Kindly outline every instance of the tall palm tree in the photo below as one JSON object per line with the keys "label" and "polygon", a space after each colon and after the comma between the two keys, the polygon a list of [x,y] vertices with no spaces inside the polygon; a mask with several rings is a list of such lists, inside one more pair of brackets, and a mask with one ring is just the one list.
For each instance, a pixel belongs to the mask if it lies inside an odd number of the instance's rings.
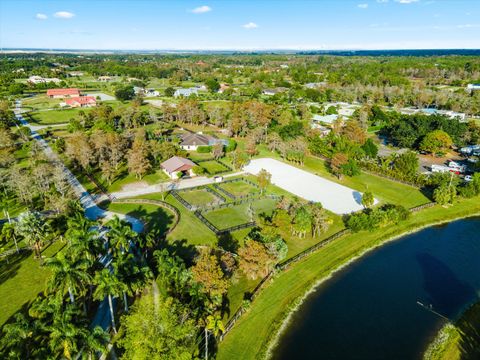
{"label": "tall palm tree", "polygon": [[41,260],[41,250],[43,241],[47,238],[50,233],[50,228],[38,212],[31,212],[29,211],[22,216],[21,216],[17,226],[18,233],[26,240],[29,245],[33,247],[35,254],[35,256]]}
{"label": "tall palm tree", "polygon": [[94,293],[94,298],[101,301],[107,297],[109,305],[112,327],[115,334],[117,333],[114,314],[113,303],[112,297],[114,296],[117,297],[123,294],[127,289],[126,285],[118,279],[118,277],[113,274],[107,269],[103,269],[103,270],[97,273],[94,281],[97,287]]}
{"label": "tall palm tree", "polygon": [[52,351],[60,353],[67,359],[72,359],[73,355],[80,352],[82,344],[87,337],[89,332],[87,324],[80,322],[79,324],[76,320],[82,316],[79,309],[72,305],[68,305],[62,312],[57,313],[50,328],[49,341],[49,346]]}
{"label": "tall palm tree", "polygon": [[91,277],[87,271],[90,265],[90,261],[86,259],[74,259],[65,257],[64,253],[60,253],[54,258],[47,259],[47,260],[45,265],[53,271],[52,277],[50,279],[48,285],[49,290],[55,289],[60,295],[62,298],[66,291],[68,291],[72,305],[75,301],[74,294],[84,290],[86,285],[91,282]]}
{"label": "tall palm tree", "polygon": [[107,236],[110,241],[110,246],[114,248],[117,252],[119,251],[123,253],[128,250],[130,246],[130,242],[136,238],[137,234],[133,231],[128,223],[115,216],[106,224],[110,229]]}
{"label": "tall palm tree", "polygon": [[16,251],[18,254],[19,250],[15,231],[15,225],[12,223],[5,223],[2,228],[0,234],[0,239],[4,242],[8,244],[9,243],[13,240],[14,244],[15,244]]}
{"label": "tall palm tree", "polygon": [[82,353],[82,358],[88,359],[90,360],[95,357],[98,352],[103,353],[107,350],[107,346],[109,339],[108,334],[100,327],[98,326],[93,329],[89,331],[87,335],[83,340],[83,346],[81,351]]}
{"label": "tall palm tree", "polygon": [[205,359],[207,360],[208,358],[208,339],[209,331],[213,333],[216,338],[220,333],[225,331],[223,323],[220,316],[216,315],[208,315],[205,322],[204,332],[205,336]]}
{"label": "tall palm tree", "polygon": [[19,312],[15,314],[13,322],[4,325],[2,329],[3,336],[0,340],[0,348],[2,349],[13,358],[30,358],[36,347],[41,347],[40,343],[35,341],[39,330],[39,323]]}

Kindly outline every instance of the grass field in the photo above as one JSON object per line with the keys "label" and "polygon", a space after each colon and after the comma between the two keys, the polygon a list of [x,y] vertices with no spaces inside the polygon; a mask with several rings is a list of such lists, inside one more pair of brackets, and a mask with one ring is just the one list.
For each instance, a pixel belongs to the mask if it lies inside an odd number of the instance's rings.
{"label": "grass field", "polygon": [[80,111],[88,112],[92,109],[80,109],[75,109],[52,110],[44,111],[37,111],[31,112],[26,115],[26,120],[33,124],[44,125],[48,125],[64,123],[68,123],[71,119],[76,117]]}
{"label": "grass field", "polygon": [[430,345],[425,354],[424,360],[472,360],[480,358],[480,301],[469,308],[462,316],[462,317],[453,324],[448,324],[443,327],[432,344]]}
{"label": "grass field", "polygon": [[245,223],[251,221],[249,213],[249,206],[251,205],[254,211],[254,216],[256,217],[262,213],[271,214],[275,207],[277,201],[272,199],[261,199],[250,203],[245,203],[243,204],[211,211],[203,213],[204,217],[219,229],[223,229]]}
{"label": "grass field", "polygon": [[[34,259],[33,254],[29,252],[23,252],[18,255],[13,255],[9,257],[9,264],[3,257],[0,261],[0,326],[4,324],[10,317],[33,300],[35,299],[38,294],[44,290],[49,273],[47,269],[41,267],[38,259]],[[58,242],[43,250],[43,256],[50,257],[57,253],[65,244]]]}
{"label": "grass field", "polygon": [[290,311],[309,288],[319,280],[326,277],[342,265],[371,248],[379,245],[389,239],[439,221],[448,221],[456,218],[470,216],[480,213],[480,203],[477,198],[460,201],[448,208],[437,206],[425,209],[412,215],[410,219],[397,225],[371,232],[362,232],[345,236],[331,243],[300,262],[293,265],[286,271],[276,276],[275,280],[261,292],[252,304],[251,308],[239,321],[220,345],[217,359],[257,359],[262,357],[270,340],[275,336],[279,327]]}
{"label": "grass field", "polygon": [[149,185],[157,184],[161,182],[165,181],[169,179],[167,175],[161,170],[157,170],[146,175],[141,179],[136,178],[134,174],[129,174],[126,166],[120,173],[115,180],[111,185],[104,184],[109,192],[116,192],[122,190],[123,186],[140,181],[145,182]]}
{"label": "grass field", "polygon": [[240,196],[251,195],[259,193],[260,191],[258,188],[246,182],[242,181],[235,181],[233,182],[228,182],[220,184],[219,186],[223,189],[235,196]]}
{"label": "grass field", "polygon": [[32,108],[32,110],[36,110],[49,109],[53,108],[56,106],[58,107],[60,103],[64,100],[60,99],[53,99],[49,98],[46,94],[41,94],[43,95],[38,95],[33,97],[24,99],[22,102],[23,107]]}
{"label": "grass field", "polygon": [[219,162],[215,160],[210,160],[212,161],[204,161],[199,163],[200,166],[205,169],[208,174],[209,175],[213,175],[221,173],[229,172],[231,170]]}
{"label": "grass field", "polygon": [[208,205],[219,201],[219,199],[209,192],[204,189],[197,189],[193,190],[179,192],[180,196],[189,203],[195,206],[200,207]]}

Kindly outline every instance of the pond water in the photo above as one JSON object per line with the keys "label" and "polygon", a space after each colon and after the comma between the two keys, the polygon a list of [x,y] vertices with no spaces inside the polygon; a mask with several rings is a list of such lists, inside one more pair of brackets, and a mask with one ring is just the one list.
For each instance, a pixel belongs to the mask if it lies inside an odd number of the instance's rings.
{"label": "pond water", "polygon": [[467,307],[478,300],[480,296],[480,218],[472,218],[426,229],[386,245],[372,252],[335,275],[312,293],[293,316],[291,323],[281,337],[273,355],[273,359],[387,359],[392,360],[421,359],[424,351],[446,320],[423,307],[419,303],[450,319],[457,319]]}

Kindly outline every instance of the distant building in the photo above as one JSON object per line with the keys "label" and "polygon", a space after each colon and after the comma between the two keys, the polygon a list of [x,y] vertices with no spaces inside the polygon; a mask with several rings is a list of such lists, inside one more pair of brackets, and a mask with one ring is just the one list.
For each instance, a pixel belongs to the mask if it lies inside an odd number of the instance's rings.
{"label": "distant building", "polygon": [[471,91],[480,90],[480,84],[468,84],[467,86],[467,90]]}
{"label": "distant building", "polygon": [[312,117],[312,122],[315,123],[319,123],[331,124],[337,119],[339,115],[335,114],[327,115],[322,115],[314,114]]}
{"label": "distant building", "polygon": [[33,75],[35,76],[30,76],[27,81],[30,83],[35,84],[48,83],[52,82],[57,84],[61,82],[61,80],[57,78],[46,78],[39,76]]}
{"label": "distant building", "polygon": [[209,135],[205,135],[201,133],[187,133],[181,135],[181,140],[180,147],[185,150],[191,150],[195,151],[201,146],[211,146],[215,145],[219,143],[227,145],[227,141],[225,140],[219,139]]}
{"label": "distant building", "polygon": [[282,64],[281,63],[280,68],[284,69],[288,69],[289,67],[289,65],[287,64]]}
{"label": "distant building", "polygon": [[81,71],[72,71],[67,74],[71,77],[80,77],[84,75],[85,74]]}
{"label": "distant building", "polygon": [[47,92],[47,96],[51,98],[58,98],[75,97],[79,97],[80,95],[80,91],[76,88],[67,88],[65,89],[48,89]]}
{"label": "distant building", "polygon": [[326,136],[332,131],[331,128],[327,127],[315,122],[314,121],[311,125],[311,128],[319,131],[321,137],[325,137]]}
{"label": "distant building", "polygon": [[175,156],[165,161],[160,165],[163,170],[169,177],[173,179],[178,178],[178,173],[182,173],[187,174],[191,176],[195,175],[192,169],[195,165],[191,160],[176,156]]}
{"label": "distant building", "polygon": [[218,93],[222,93],[226,90],[230,88],[230,85],[223,83],[222,84],[221,82],[220,87],[218,91]]}
{"label": "distant building", "polygon": [[99,76],[97,80],[101,82],[108,82],[112,81],[112,77],[108,76]]}
{"label": "distant building", "polygon": [[96,101],[95,97],[91,96],[78,96],[80,97],[75,97],[69,98],[65,100],[66,105],[67,105],[73,108],[82,107],[92,107],[96,106]]}
{"label": "distant building", "polygon": [[154,89],[147,89],[139,87],[134,87],[134,91],[135,95],[141,95],[145,97],[156,97],[160,95],[160,93]]}
{"label": "distant building", "polygon": [[273,96],[277,94],[282,93],[288,90],[285,88],[276,88],[274,89],[264,89],[262,92],[264,95]]}
{"label": "distant building", "polygon": [[192,95],[198,95],[198,88],[181,88],[183,89],[178,89],[174,92],[174,96],[175,98],[182,97],[188,97]]}
{"label": "distant building", "polygon": [[310,89],[315,89],[326,85],[326,82],[311,82],[313,83],[308,83],[303,86]]}
{"label": "distant building", "polygon": [[424,109],[420,109],[419,111],[424,114],[429,115],[442,115],[448,117],[452,119],[457,119],[460,121],[465,121],[466,119],[466,114],[464,113],[459,113],[454,111],[448,110],[440,110],[433,108],[426,108]]}

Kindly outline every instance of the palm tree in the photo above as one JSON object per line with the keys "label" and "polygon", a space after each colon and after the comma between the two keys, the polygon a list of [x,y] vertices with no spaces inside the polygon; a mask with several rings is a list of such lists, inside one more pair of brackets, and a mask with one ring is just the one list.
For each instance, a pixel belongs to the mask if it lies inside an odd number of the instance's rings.
{"label": "palm tree", "polygon": [[72,305],[75,301],[74,295],[79,290],[83,291],[85,289],[85,285],[91,281],[91,277],[87,271],[91,263],[86,259],[74,259],[65,257],[64,253],[60,253],[54,258],[47,259],[46,266],[53,271],[52,277],[50,279],[48,286],[50,290],[54,289],[63,297],[66,291],[68,291]]}
{"label": "palm tree", "polygon": [[77,353],[81,350],[81,346],[87,337],[89,332],[87,324],[78,323],[75,320],[81,316],[79,309],[72,305],[68,305],[65,310],[57,314],[54,319],[53,323],[50,327],[49,344],[50,349],[55,352],[60,352],[67,359],[72,359],[73,355]]}
{"label": "palm tree", "polygon": [[19,250],[15,232],[15,225],[12,223],[5,223],[2,228],[0,235],[0,239],[7,244],[11,242],[13,240],[15,244],[16,251],[18,254]]}
{"label": "palm tree", "polygon": [[84,345],[82,349],[82,353],[83,357],[90,360],[95,357],[98,352],[104,353],[107,349],[107,345],[109,340],[109,335],[100,327],[98,326],[88,332],[87,336],[83,339]]}
{"label": "palm tree", "polygon": [[111,246],[118,251],[122,253],[129,249],[131,241],[135,238],[137,234],[133,231],[128,223],[115,216],[106,224],[110,229],[108,236]]}
{"label": "palm tree", "polygon": [[35,341],[36,335],[38,334],[39,326],[38,322],[34,321],[20,312],[15,314],[14,318],[14,322],[3,325],[2,331],[3,335],[0,341],[1,348],[13,358],[30,358],[35,348],[39,347],[39,343]]}
{"label": "palm tree", "polygon": [[103,269],[103,270],[97,273],[94,281],[97,287],[94,293],[94,298],[101,301],[107,297],[109,305],[112,327],[115,334],[117,333],[115,322],[113,305],[112,296],[120,296],[126,289],[126,285],[120,281],[119,281],[118,277],[113,274],[107,269]]}
{"label": "palm tree", "polygon": [[81,214],[77,213],[74,217],[68,220],[68,229],[66,232],[66,236],[70,245],[68,249],[72,256],[77,257],[81,257],[85,255],[87,258],[92,260],[103,251],[103,241],[99,234],[94,222],[87,219]]}
{"label": "palm tree", "polygon": [[27,242],[31,246],[34,248],[35,256],[41,260],[41,252],[42,244],[45,239],[50,233],[50,229],[39,213],[29,211],[22,216],[17,224],[17,230]]}
{"label": "palm tree", "polygon": [[207,360],[208,358],[208,335],[209,331],[213,333],[215,338],[222,332],[226,331],[225,330],[223,323],[220,316],[216,315],[208,315],[206,319],[204,331],[205,335],[205,359]]}

